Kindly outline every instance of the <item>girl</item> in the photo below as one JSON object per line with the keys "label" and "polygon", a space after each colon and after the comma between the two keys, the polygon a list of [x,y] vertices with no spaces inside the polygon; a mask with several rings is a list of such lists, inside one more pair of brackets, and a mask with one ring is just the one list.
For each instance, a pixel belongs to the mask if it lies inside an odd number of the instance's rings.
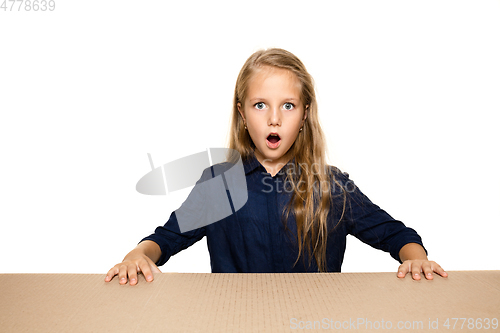
{"label": "girl", "polygon": [[420,237],[415,231],[396,220],[369,200],[343,172],[325,162],[325,145],[323,133],[319,124],[313,80],[300,60],[288,51],[274,48],[255,52],[245,63],[238,76],[235,89],[231,129],[229,135],[229,147],[240,153],[243,164],[249,197],[244,207],[220,221],[182,233],[174,211],[164,226],[156,228],[155,233],[145,238],[118,264],[107,273],[105,281],[109,282],[117,274],[122,285],[129,279],[132,286],[137,283],[137,275],[140,271],[148,281],[153,281],[153,272],[160,272],[157,266],[163,265],[170,257],[206,236],[213,272],[340,272],[344,254],[347,234],[351,234],[375,248],[384,250],[401,263],[397,276],[403,278],[409,271],[417,281],[423,273],[428,280],[433,278],[433,271],[446,278],[447,274],[437,263],[428,260]]}

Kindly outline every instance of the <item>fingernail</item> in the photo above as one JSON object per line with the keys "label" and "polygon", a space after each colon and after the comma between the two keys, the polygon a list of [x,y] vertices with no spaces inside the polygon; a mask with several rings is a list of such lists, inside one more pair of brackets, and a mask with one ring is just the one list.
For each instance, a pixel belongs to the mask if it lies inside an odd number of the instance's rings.
{"label": "fingernail", "polygon": [[136,280],[137,279],[133,278],[129,281],[131,282],[135,282]]}
{"label": "fingernail", "polygon": [[398,275],[401,276],[403,275],[403,272],[399,272]]}
{"label": "fingernail", "polygon": [[148,274],[147,279],[149,282],[152,278],[152,276],[150,275],[149,276]]}
{"label": "fingernail", "polygon": [[427,276],[432,276],[432,274],[431,273],[427,273]]}

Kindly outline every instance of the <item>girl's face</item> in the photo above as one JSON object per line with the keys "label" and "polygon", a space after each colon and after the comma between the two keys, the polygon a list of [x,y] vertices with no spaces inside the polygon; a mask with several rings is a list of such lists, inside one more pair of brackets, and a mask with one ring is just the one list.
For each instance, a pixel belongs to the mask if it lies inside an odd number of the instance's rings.
{"label": "girl's face", "polygon": [[288,153],[307,117],[307,113],[300,98],[301,86],[300,82],[294,74],[287,70],[266,66],[253,75],[249,82],[247,89],[247,95],[244,101],[244,108],[239,102],[237,105],[238,109],[244,120],[250,135],[256,147],[255,154],[257,158],[265,168],[273,170],[286,164],[291,158]]}

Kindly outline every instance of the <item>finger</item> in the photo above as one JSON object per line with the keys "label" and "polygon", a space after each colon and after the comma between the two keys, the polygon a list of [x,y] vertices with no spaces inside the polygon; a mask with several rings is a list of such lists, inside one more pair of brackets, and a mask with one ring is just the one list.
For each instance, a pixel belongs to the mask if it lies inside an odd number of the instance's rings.
{"label": "finger", "polygon": [[146,280],[146,281],[150,282],[153,281],[153,274],[150,267],[150,263],[146,260],[142,260],[139,265],[140,270],[144,276]]}
{"label": "finger", "polygon": [[119,271],[117,267],[115,266],[109,270],[105,278],[105,282],[107,282],[111,281],[114,276],[118,274]]}
{"label": "finger", "polygon": [[146,258],[149,264],[149,266],[151,270],[152,273],[162,273],[161,271],[155,263],[148,257]]}
{"label": "finger", "polygon": [[163,273],[160,270],[153,261],[149,258],[147,258],[147,259],[149,263],[149,265],[153,273]]}
{"label": "finger", "polygon": [[155,273],[162,273],[158,267],[157,268],[156,264],[152,263],[152,272]]}
{"label": "finger", "polygon": [[128,270],[128,275],[130,283],[130,285],[134,285],[137,284],[137,268],[136,264],[132,263],[130,263],[127,268]]}
{"label": "finger", "polygon": [[431,266],[433,271],[437,273],[438,274],[443,277],[447,277],[448,275],[446,271],[438,264],[434,262],[433,263]]}
{"label": "finger", "polygon": [[426,279],[431,280],[433,279],[433,277],[431,263],[429,262],[424,262],[422,265],[422,269],[424,276],[425,274]]}
{"label": "finger", "polygon": [[127,282],[127,265],[125,264],[121,264],[119,267],[119,274],[118,272],[119,282],[121,284],[126,284]]}
{"label": "finger", "polygon": [[411,268],[412,276],[414,280],[420,280],[421,278],[421,274],[420,276],[421,270],[421,263],[417,261],[413,263]]}
{"label": "finger", "polygon": [[410,262],[406,261],[399,266],[398,271],[398,277],[400,278],[404,278],[409,271],[411,267],[411,266]]}

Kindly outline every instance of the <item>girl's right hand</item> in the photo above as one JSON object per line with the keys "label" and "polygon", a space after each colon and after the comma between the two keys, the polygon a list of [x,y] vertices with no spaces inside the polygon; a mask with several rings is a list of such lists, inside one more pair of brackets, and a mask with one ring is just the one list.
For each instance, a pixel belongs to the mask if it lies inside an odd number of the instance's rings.
{"label": "girl's right hand", "polygon": [[111,281],[115,275],[118,275],[119,283],[123,285],[127,283],[127,276],[130,281],[130,285],[135,285],[138,281],[137,277],[138,273],[142,273],[147,281],[149,282],[153,281],[153,273],[161,273],[161,272],[154,262],[141,251],[132,250],[124,259],[123,262],[116,265],[110,269],[105,278],[105,282]]}

